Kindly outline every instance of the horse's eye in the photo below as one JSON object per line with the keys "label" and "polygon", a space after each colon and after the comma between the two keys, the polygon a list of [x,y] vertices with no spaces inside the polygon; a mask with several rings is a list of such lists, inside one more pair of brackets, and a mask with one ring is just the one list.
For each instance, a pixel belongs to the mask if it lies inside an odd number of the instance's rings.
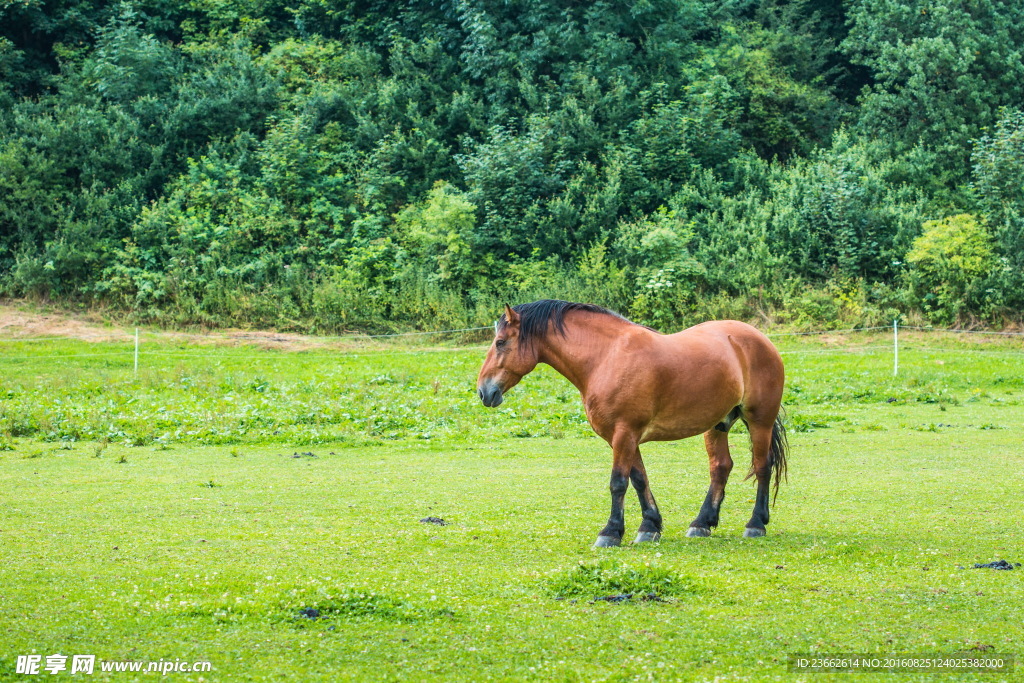
{"label": "horse's eye", "polygon": [[495,343],[497,348],[503,348],[507,345],[507,340],[505,339],[497,339]]}

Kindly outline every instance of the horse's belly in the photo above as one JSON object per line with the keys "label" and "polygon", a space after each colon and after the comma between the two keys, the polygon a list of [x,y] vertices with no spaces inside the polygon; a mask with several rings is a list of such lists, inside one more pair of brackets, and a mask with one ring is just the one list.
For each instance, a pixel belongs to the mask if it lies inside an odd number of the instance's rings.
{"label": "horse's belly", "polygon": [[648,424],[641,433],[640,442],[657,441],[669,441],[682,439],[701,434],[714,427],[717,421],[711,423],[679,421],[662,423],[656,421]]}
{"label": "horse's belly", "polygon": [[634,364],[628,368],[616,367],[616,372],[594,377],[589,391],[584,397],[584,404],[591,424],[597,433],[608,440],[625,425],[634,430],[641,442],[678,440],[701,434],[715,427],[743,400],[743,375],[717,363],[707,362],[703,355],[698,359],[672,356],[671,361],[644,366]]}

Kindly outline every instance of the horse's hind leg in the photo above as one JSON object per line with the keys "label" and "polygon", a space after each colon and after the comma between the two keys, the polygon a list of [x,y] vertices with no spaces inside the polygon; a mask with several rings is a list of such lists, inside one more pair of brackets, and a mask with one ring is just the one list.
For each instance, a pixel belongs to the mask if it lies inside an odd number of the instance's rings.
{"label": "horse's hind leg", "polygon": [[710,484],[706,497],[696,519],[692,522],[686,536],[692,537],[709,536],[712,528],[717,527],[719,520],[719,510],[725,494],[725,487],[733,466],[728,444],[728,432],[712,429],[704,434],[705,444],[709,458]]}
{"label": "horse's hind leg", "polygon": [[772,440],[772,422],[766,426],[758,425],[751,421],[748,425],[751,440],[752,460],[750,476],[755,476],[757,483],[757,489],[752,516],[745,527],[744,537],[759,537],[764,536],[766,532],[765,528],[769,521],[769,490],[772,468],[770,457],[770,452]]}

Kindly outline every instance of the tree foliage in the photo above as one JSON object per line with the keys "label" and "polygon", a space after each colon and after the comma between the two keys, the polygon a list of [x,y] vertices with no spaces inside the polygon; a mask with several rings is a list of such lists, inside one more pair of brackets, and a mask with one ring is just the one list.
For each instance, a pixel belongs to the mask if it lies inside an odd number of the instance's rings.
{"label": "tree foliage", "polygon": [[[846,315],[854,322],[916,312],[944,318],[1018,316],[1024,302],[1024,132],[1024,8],[1007,0],[857,0],[848,4],[805,0],[592,2],[379,2],[171,0],[25,0],[0,3],[0,289],[5,293],[105,303],[160,322],[276,325],[310,329],[387,329],[487,322],[502,302],[546,296],[595,300],[665,329],[708,315],[766,315],[796,322]],[[940,253],[967,234],[987,236],[986,268],[938,266]],[[936,226],[959,226],[958,238]]]}
{"label": "tree foliage", "polygon": [[991,237],[975,217],[967,213],[942,219],[924,222],[922,234],[916,238],[906,258],[913,268],[911,281],[915,294],[920,298],[922,307],[934,318],[944,323],[952,322],[965,311],[983,310],[985,281],[996,265],[996,261]]}

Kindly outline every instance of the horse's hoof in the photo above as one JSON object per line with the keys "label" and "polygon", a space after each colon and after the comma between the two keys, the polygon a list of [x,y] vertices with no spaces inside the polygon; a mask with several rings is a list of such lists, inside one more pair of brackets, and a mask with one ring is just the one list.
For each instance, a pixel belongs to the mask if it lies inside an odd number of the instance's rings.
{"label": "horse's hoof", "polygon": [[597,537],[597,539],[591,548],[597,549],[595,548],[615,547],[620,546],[621,542],[620,538],[611,537],[602,535]]}
{"label": "horse's hoof", "polygon": [[660,541],[661,536],[661,532],[638,532],[638,533],[634,540],[634,544],[654,542]]}
{"label": "horse's hoof", "polygon": [[744,529],[743,537],[748,538],[752,538],[761,537],[765,536],[766,532],[764,528],[754,528],[748,527]]}
{"label": "horse's hoof", "polygon": [[709,528],[690,526],[686,533],[686,537],[708,537],[712,534]]}

